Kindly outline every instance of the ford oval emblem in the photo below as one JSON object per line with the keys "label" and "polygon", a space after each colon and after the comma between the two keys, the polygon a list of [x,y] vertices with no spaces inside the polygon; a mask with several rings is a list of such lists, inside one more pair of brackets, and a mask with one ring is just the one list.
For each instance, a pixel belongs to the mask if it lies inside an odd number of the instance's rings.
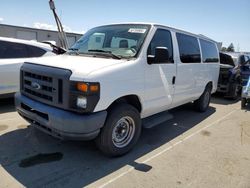
{"label": "ford oval emblem", "polygon": [[40,90],[41,88],[40,84],[39,84],[36,82],[32,82],[31,85],[31,87],[37,90]]}

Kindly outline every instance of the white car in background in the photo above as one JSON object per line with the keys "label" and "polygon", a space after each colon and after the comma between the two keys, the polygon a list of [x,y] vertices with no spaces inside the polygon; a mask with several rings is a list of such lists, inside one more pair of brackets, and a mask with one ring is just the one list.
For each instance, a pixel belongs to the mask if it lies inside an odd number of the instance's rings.
{"label": "white car in background", "polygon": [[46,56],[50,56],[58,54],[58,48],[52,45],[38,42],[10,38],[0,37],[0,98],[3,98],[11,96],[19,89],[19,74],[22,63],[33,58],[41,57]]}

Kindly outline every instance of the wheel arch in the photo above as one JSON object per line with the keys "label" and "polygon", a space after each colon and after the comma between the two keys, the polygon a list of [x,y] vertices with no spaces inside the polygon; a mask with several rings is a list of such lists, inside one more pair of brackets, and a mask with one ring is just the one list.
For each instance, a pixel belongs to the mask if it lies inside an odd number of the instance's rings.
{"label": "wheel arch", "polygon": [[205,90],[207,87],[211,88],[211,90],[215,89],[213,87],[213,83],[214,82],[210,81],[206,84]]}
{"label": "wheel arch", "polygon": [[137,109],[140,114],[142,110],[142,104],[140,98],[136,95],[130,94],[132,95],[128,95],[124,96],[118,98],[109,105],[108,110],[108,111],[114,107],[115,106],[122,103],[130,104],[131,105]]}

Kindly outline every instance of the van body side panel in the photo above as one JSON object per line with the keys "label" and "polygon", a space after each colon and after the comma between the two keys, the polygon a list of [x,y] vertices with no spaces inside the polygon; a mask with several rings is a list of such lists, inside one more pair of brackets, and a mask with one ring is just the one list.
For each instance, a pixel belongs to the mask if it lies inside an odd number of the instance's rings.
{"label": "van body side panel", "polygon": [[174,64],[156,64],[152,65],[147,65],[146,67],[145,76],[146,74],[145,83],[145,99],[146,101],[144,105],[144,112],[145,116],[153,115],[153,114],[166,110],[170,108],[173,100],[174,94],[174,86],[172,83],[173,76],[175,76],[176,69],[176,65]]}
{"label": "van body side panel", "polygon": [[143,109],[145,91],[144,93],[144,72],[143,68],[145,68],[141,65],[142,61],[139,57],[136,61],[128,61],[116,66],[112,66],[104,68],[100,70],[95,71],[88,75],[88,78],[85,79],[86,82],[91,81],[100,82],[100,99],[94,111],[95,112],[101,111],[106,109],[116,100],[122,97],[129,95],[136,95],[139,99],[141,103]]}
{"label": "van body side panel", "polygon": [[190,100],[193,96],[195,92],[194,88],[196,83],[194,75],[194,65],[190,64],[186,64],[178,63],[177,66],[177,72],[175,86],[175,91],[173,105],[176,106],[183,104],[190,101]]}
{"label": "van body side panel", "polygon": [[213,85],[212,92],[213,93],[215,93],[217,89],[217,86],[219,77],[220,63],[210,63],[208,64],[207,65],[208,75],[208,79],[210,82],[211,80]]}

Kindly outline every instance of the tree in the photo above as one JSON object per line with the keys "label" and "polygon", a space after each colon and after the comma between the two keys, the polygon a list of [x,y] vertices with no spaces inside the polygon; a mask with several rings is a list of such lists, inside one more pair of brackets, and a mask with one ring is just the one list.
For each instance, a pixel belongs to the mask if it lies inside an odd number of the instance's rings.
{"label": "tree", "polygon": [[226,52],[227,51],[227,47],[222,47],[221,50],[222,52]]}
{"label": "tree", "polygon": [[235,52],[234,46],[232,42],[228,47],[226,51],[229,52]]}

